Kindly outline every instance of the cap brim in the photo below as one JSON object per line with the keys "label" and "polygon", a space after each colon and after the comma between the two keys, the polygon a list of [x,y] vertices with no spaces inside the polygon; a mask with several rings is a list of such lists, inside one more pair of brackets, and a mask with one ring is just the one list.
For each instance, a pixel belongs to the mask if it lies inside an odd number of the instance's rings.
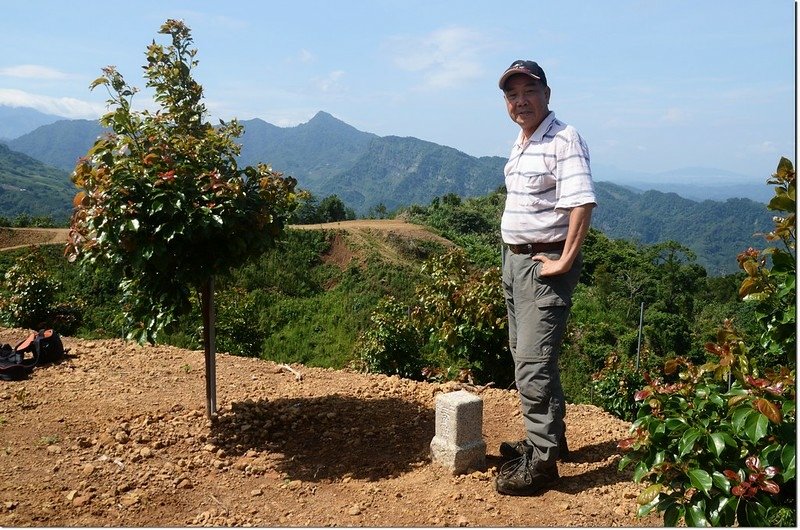
{"label": "cap brim", "polygon": [[541,77],[538,76],[528,71],[518,68],[514,68],[506,71],[501,77],[498,84],[500,89],[503,90],[506,81],[512,76],[518,74],[526,75],[534,79],[541,81]]}

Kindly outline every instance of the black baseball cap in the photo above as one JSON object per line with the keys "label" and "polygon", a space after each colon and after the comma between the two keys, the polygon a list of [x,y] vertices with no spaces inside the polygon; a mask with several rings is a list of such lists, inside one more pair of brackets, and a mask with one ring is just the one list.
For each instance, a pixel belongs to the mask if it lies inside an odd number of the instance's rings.
{"label": "black baseball cap", "polygon": [[546,87],[547,85],[546,77],[542,68],[535,61],[521,60],[515,60],[502,75],[499,81],[499,87],[503,91],[505,83],[510,76],[517,74],[524,74],[541,81]]}

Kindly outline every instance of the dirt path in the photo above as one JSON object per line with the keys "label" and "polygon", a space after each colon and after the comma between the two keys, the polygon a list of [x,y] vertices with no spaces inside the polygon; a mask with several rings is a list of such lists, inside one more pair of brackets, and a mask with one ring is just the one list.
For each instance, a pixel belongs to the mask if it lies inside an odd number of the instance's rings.
{"label": "dirt path", "polygon": [[69,229],[44,228],[14,228],[0,227],[0,251],[29,246],[33,245],[50,244],[66,244],[69,233]]}
{"label": "dirt path", "polygon": [[[484,404],[483,437],[487,444],[487,469],[456,477],[429,460],[429,445],[435,430],[435,398],[438,393],[458,389],[457,384],[427,384],[393,377],[293,366],[303,379],[271,362],[219,354],[217,364],[217,400],[220,414],[213,423],[206,418],[203,352],[166,347],[144,347],[118,340],[63,339],[70,355],[60,364],[37,368],[28,381],[0,382],[0,526],[393,526],[463,526],[560,527],[661,526],[660,518],[635,519],[637,486],[617,470],[616,441],[627,434],[628,425],[592,406],[568,405],[567,425],[573,460],[558,465],[562,479],[554,489],[530,498],[505,497],[494,492],[493,479],[500,463],[497,448],[501,440],[521,437],[522,424],[515,392],[488,388],[480,394]],[[26,337],[26,330],[0,329],[0,343],[14,344]]]}

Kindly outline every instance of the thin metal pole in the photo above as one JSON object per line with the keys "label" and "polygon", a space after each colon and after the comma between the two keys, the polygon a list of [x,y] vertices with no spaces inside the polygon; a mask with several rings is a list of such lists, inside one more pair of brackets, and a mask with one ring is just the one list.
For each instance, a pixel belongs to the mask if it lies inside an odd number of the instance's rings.
{"label": "thin metal pole", "polygon": [[636,371],[640,370],[639,369],[640,359],[640,353],[642,337],[643,313],[644,302],[641,302],[640,311],[640,317],[638,335],[637,351],[636,362]]}
{"label": "thin metal pole", "polygon": [[203,286],[201,299],[203,318],[203,331],[205,359],[206,392],[207,410],[207,414],[210,419],[217,411],[216,402],[216,375],[215,352],[215,333],[214,329],[215,321],[215,317],[213,297],[214,291],[214,282],[213,277],[209,277],[208,282]]}

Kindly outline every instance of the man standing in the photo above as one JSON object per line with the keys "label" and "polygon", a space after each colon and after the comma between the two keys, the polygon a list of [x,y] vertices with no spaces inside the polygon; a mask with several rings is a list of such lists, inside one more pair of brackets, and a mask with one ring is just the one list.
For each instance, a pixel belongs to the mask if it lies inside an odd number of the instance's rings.
{"label": "man standing", "polygon": [[580,248],[589,229],[592,209],[596,202],[590,168],[588,148],[576,130],[558,120],[548,107],[551,93],[544,71],[535,61],[517,60],[503,73],[499,81],[510,117],[521,129],[504,170],[507,195],[500,230],[504,242],[503,279],[509,322],[509,342],[527,438],[516,442],[502,442],[500,453],[510,461],[503,465],[496,480],[497,492],[511,495],[530,495],[548,488],[558,477],[556,461],[566,450],[564,415],[566,410],[558,365],[559,351],[566,327],[573,290],[578,283],[582,261]]}

